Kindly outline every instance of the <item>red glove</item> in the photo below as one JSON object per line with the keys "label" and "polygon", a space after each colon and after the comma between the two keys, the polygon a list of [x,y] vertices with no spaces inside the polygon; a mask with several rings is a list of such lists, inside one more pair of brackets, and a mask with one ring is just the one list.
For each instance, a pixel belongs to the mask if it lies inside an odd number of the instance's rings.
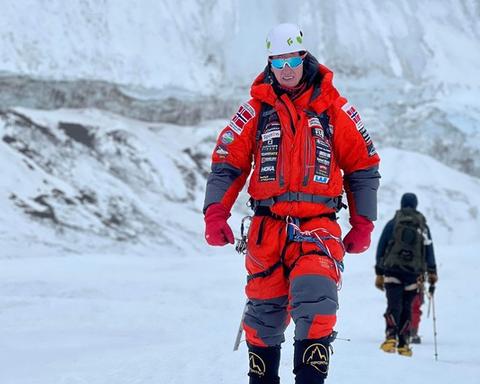
{"label": "red glove", "polygon": [[221,203],[215,203],[209,206],[205,214],[205,238],[208,244],[214,246],[222,246],[229,243],[234,244],[234,236],[229,224],[228,226],[227,220],[231,215]]}
{"label": "red glove", "polygon": [[350,218],[350,223],[352,226],[352,228],[344,238],[343,241],[345,248],[346,252],[351,253],[361,253],[365,251],[369,248],[371,241],[371,233],[373,230],[374,226],[372,222],[364,216],[357,215]]}

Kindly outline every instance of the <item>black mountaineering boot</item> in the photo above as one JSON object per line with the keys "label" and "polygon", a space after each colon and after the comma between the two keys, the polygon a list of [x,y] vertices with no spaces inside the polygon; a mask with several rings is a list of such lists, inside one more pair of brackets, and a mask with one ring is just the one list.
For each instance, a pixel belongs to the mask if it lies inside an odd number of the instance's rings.
{"label": "black mountaineering boot", "polygon": [[330,343],[334,340],[336,333],[335,333],[330,336],[319,339],[308,339],[294,342],[294,364],[295,384],[323,384],[326,377],[327,377],[330,357]]}
{"label": "black mountaineering boot", "polygon": [[280,359],[280,346],[268,347],[260,347],[249,345],[249,371],[248,376],[250,377],[249,382],[251,384],[279,384],[280,382],[278,374]]}

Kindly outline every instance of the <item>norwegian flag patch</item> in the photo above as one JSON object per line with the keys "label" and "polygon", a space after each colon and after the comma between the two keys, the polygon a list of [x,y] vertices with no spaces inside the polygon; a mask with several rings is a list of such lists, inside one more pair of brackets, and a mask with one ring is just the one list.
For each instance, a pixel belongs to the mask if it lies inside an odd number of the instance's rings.
{"label": "norwegian flag patch", "polygon": [[367,131],[361,118],[359,113],[354,106],[347,102],[342,107],[342,109],[349,117],[355,124],[357,129],[362,136],[367,146],[368,156],[372,156],[376,154],[376,150],[374,146],[370,136]]}
{"label": "norwegian flag patch", "polygon": [[238,134],[242,134],[241,133],[244,127],[255,115],[255,111],[253,107],[247,102],[247,103],[242,104],[237,112],[230,121],[228,125],[232,130]]}
{"label": "norwegian flag patch", "polygon": [[342,106],[342,110],[349,116],[352,121],[357,125],[357,129],[359,125],[363,125],[360,115],[354,106],[347,102],[347,103]]}

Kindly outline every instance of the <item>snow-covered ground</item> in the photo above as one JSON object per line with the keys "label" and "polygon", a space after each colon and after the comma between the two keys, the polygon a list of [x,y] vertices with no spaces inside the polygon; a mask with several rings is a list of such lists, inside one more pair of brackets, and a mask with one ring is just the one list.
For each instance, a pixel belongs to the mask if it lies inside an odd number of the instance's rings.
{"label": "snow-covered ground", "polygon": [[[4,384],[121,384],[246,383],[247,359],[246,347],[243,342],[238,352],[233,352],[232,348],[244,301],[242,289],[244,284],[243,259],[230,247],[226,249],[205,249],[201,252],[182,254],[175,251],[151,254],[97,254],[67,255],[55,253],[41,257],[35,256],[0,260],[0,364],[0,382]],[[420,332],[424,343],[415,347],[413,358],[385,354],[378,349],[383,336],[384,295],[373,287],[373,250],[361,255],[347,255],[337,329],[340,338],[348,338],[352,341],[337,340],[335,344],[328,383],[370,383],[380,381],[388,383],[398,380],[409,383],[448,383],[477,384],[480,373],[480,340],[477,327],[479,285],[475,283],[480,270],[477,254],[479,243],[462,246],[440,246],[436,247],[440,279],[435,297],[438,340],[438,362],[434,358],[433,320],[423,316]],[[291,365],[293,353],[291,325],[283,349],[281,373],[283,383],[293,383]]]}

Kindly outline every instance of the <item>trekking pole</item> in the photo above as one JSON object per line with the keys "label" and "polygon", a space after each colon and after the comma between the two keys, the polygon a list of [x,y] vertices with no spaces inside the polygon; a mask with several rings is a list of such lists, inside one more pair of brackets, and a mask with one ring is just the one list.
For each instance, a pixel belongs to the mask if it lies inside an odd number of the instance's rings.
{"label": "trekking pole", "polygon": [[435,353],[434,355],[436,361],[438,361],[437,342],[436,320],[435,308],[434,297],[435,286],[434,285],[430,285],[429,290],[429,309],[430,307],[430,301],[431,303],[433,319],[434,343]]}

